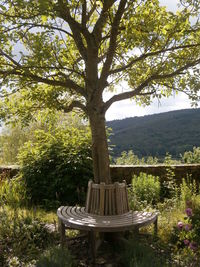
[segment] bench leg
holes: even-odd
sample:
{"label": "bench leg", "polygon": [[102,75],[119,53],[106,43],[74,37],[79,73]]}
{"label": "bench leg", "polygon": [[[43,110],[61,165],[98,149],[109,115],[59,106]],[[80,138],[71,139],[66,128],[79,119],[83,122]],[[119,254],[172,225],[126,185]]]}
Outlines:
{"label": "bench leg", "polygon": [[158,226],[158,217],[157,217],[154,223],[154,237],[157,238]]}
{"label": "bench leg", "polygon": [[91,251],[92,259],[95,264],[96,260],[96,233],[93,231],[89,231],[88,234],[89,250]]}
{"label": "bench leg", "polygon": [[64,247],[66,239],[65,236],[65,226],[63,222],[59,219],[59,226],[60,240],[62,248]]}
{"label": "bench leg", "polygon": [[135,227],[137,228],[134,228],[133,232],[136,238],[137,237],[139,236],[139,227]]}

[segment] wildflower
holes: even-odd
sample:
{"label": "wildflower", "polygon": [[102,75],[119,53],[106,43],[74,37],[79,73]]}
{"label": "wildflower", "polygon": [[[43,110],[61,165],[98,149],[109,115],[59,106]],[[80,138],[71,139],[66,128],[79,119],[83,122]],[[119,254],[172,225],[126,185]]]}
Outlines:
{"label": "wildflower", "polygon": [[196,250],[197,248],[197,243],[193,242],[192,241],[189,245],[189,246],[191,250]]}
{"label": "wildflower", "polygon": [[185,239],[184,242],[185,245],[188,246],[190,242],[188,239]]}
{"label": "wildflower", "polygon": [[179,221],[177,225],[178,229],[182,229],[184,225],[183,222],[180,221],[180,223]]}
{"label": "wildflower", "polygon": [[191,208],[187,208],[185,211],[188,217],[191,217],[192,215],[192,209]]}
{"label": "wildflower", "polygon": [[185,230],[188,231],[190,231],[192,229],[192,225],[190,224],[186,224],[185,226]]}

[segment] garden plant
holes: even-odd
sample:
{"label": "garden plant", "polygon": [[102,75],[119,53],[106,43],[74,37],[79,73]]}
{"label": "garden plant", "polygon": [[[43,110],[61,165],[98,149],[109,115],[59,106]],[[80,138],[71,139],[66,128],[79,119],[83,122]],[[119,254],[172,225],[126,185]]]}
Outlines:
{"label": "garden plant", "polygon": [[[93,173],[93,178],[96,183],[104,182],[107,184],[111,183],[109,154],[105,121],[105,114],[113,103],[131,98],[140,105],[149,105],[154,97],[159,99],[165,96],[169,97],[175,92],[183,92],[187,94],[194,105],[198,102],[199,98],[200,28],[199,20],[200,2],[193,0],[180,0],[180,5],[176,13],[170,12],[156,0],[103,0],[99,1],[57,0],[39,0],[35,1],[15,0],[0,0],[0,38],[1,42],[0,53],[0,114],[2,121],[13,122],[20,120],[27,124],[33,119],[38,110],[48,108],[53,111],[57,110],[66,113],[78,108],[88,120],[91,129]],[[62,145],[67,142],[60,131],[53,136],[47,133],[41,133],[41,138],[35,141],[36,149],[32,148],[30,142],[25,145],[30,153],[22,152],[22,171],[27,174],[27,193],[34,196],[33,200],[37,205],[36,196],[38,192],[40,199],[49,201],[46,195],[42,195],[36,190],[30,192],[35,183],[37,177],[36,173],[44,170],[48,172],[47,180],[41,179],[41,187],[45,189],[48,182],[55,177],[44,168],[56,165],[48,165],[46,160],[58,160],[58,166],[63,164],[64,150]],[[31,247],[28,259],[32,260],[33,254],[37,251],[45,250],[47,244],[39,241],[42,233],[42,240],[47,241],[49,234],[39,222],[37,224],[39,228],[35,228],[34,221],[22,217],[17,221],[13,220],[12,229],[3,240],[11,249],[6,253],[14,255],[11,260],[2,258],[3,262],[11,266],[23,264],[17,262],[16,254],[20,255],[22,262],[24,257],[17,252],[18,247],[13,247],[9,241],[16,237],[18,232],[28,233],[23,238],[30,241]],[[78,155],[71,146],[69,150],[74,157],[69,159],[70,171],[74,171],[73,167],[81,173],[89,158],[81,158],[81,153],[88,155],[84,147],[84,142],[81,138],[82,143]],[[53,195],[56,191],[59,199],[58,187],[64,186],[59,176],[48,195]],[[178,214],[176,202],[180,201],[178,195],[173,195],[174,201],[170,207],[170,211]],[[168,182],[165,188],[171,193],[175,189],[171,187],[172,180],[169,176]],[[64,181],[68,180],[70,173],[62,169]],[[195,216],[189,219],[190,224],[199,224]],[[7,200],[4,193],[1,209],[5,208]],[[36,231],[36,235],[32,237],[28,226]],[[76,191],[74,185],[66,190]],[[109,91],[111,95],[108,99],[104,95]],[[189,242],[199,242],[188,237]],[[34,171],[33,179],[28,179],[32,176],[31,167]],[[0,227],[2,236],[6,230]],[[164,200],[160,207],[169,203]],[[184,264],[184,259],[180,258],[180,264]],[[125,89],[119,90],[120,84]],[[55,143],[55,135],[59,142]],[[72,135],[78,135],[75,130]],[[42,150],[45,156],[42,158]],[[13,232],[16,226],[17,231]]]}

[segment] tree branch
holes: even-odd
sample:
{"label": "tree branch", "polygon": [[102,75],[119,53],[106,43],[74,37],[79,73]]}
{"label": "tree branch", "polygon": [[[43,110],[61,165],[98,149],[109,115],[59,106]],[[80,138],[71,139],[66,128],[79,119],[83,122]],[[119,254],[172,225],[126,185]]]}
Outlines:
{"label": "tree branch", "polygon": [[112,97],[106,102],[105,103],[103,109],[105,113],[109,107],[115,102],[131,98],[137,95],[139,95],[140,92],[152,81],[153,77],[154,76],[151,76],[148,78],[134,90],[133,90],[126,92],[115,95]]}
{"label": "tree branch", "polygon": [[68,2],[67,0],[65,4],[63,1],[64,0],[58,0],[59,6],[60,4],[59,10],[58,10],[60,14],[62,19],[68,23],[73,34],[73,37],[77,47],[81,55],[86,62],[87,56],[87,52],[85,47],[83,41],[81,34],[82,33],[88,42],[89,34],[89,33],[86,27],[84,29],[81,24],[80,24],[70,15],[70,11],[68,6]]}
{"label": "tree branch", "polygon": [[38,18],[36,17],[41,16],[41,13],[40,13],[30,16],[30,13],[28,17],[21,15],[23,14],[19,15],[16,14],[12,15],[8,14],[1,12],[0,11],[0,16],[8,18],[12,18],[16,19],[17,18],[26,20],[24,19],[28,19],[27,20]]}
{"label": "tree branch", "polygon": [[120,21],[124,11],[127,0],[121,0],[116,13],[111,30],[110,42],[108,51],[105,63],[104,63],[100,79],[100,84],[105,84],[108,76],[109,74],[109,70],[111,66],[113,58],[116,48],[117,44],[117,40],[118,32]]}
{"label": "tree branch", "polygon": [[87,21],[85,22],[89,21],[90,18],[94,12],[96,8],[96,0],[94,0],[94,4],[92,5],[91,9],[88,14],[87,17]]}
{"label": "tree branch", "polygon": [[200,64],[200,58],[196,60],[188,63],[174,71],[170,73],[162,74],[153,74],[142,83],[134,90],[133,90],[115,95],[108,100],[104,105],[104,111],[106,112],[107,109],[115,102],[131,98],[137,95],[142,95],[154,93],[156,92],[154,90],[149,93],[150,92],[145,93],[141,93],[141,91],[153,81],[158,80],[166,79],[171,78],[175,76],[183,74],[183,71],[188,69],[198,64]]}
{"label": "tree branch", "polygon": [[12,58],[12,57],[7,54],[1,49],[0,50],[0,55],[4,56],[6,58],[14,64],[15,66],[20,67],[22,66],[18,63],[20,62],[18,62]]}
{"label": "tree branch", "polygon": [[61,81],[50,79],[44,78],[23,70],[24,69],[17,70],[19,69],[12,69],[14,70],[10,70],[6,71],[0,70],[0,75],[10,76],[15,75],[13,76],[23,77],[28,79],[32,79],[32,80],[50,85],[55,86],[59,86],[73,90],[77,93],[85,97],[86,97],[86,94],[83,88],[69,79],[65,79],[65,81]]}
{"label": "tree branch", "polygon": [[144,54],[143,54],[137,58],[133,59],[131,62],[124,66],[110,71],[109,74],[109,75],[118,73],[129,68],[134,64],[148,57],[154,56],[159,54],[167,52],[174,51],[181,49],[187,48],[191,48],[200,46],[199,42],[198,44],[187,45],[181,46],[172,47],[164,49],[159,50],[157,51],[151,52]]}
{"label": "tree branch", "polygon": [[22,28],[20,27],[31,26],[31,28],[33,28],[37,27],[50,29],[60,31],[58,32],[62,32],[70,36],[71,37],[73,37],[73,35],[69,32],[61,28],[50,25],[51,24],[47,25],[34,23],[21,23],[23,24],[19,24],[18,26],[12,28],[8,28],[4,31],[2,32],[4,33],[8,33],[6,32],[12,31],[18,29]]}
{"label": "tree branch", "polygon": [[86,10],[87,12],[87,5],[86,0],[84,0],[82,6],[82,19],[81,23],[83,28],[87,27],[86,26],[87,18]]}
{"label": "tree branch", "polygon": [[65,106],[63,107],[63,111],[66,113],[71,112],[74,108],[78,108],[85,112],[87,115],[87,110],[86,106],[81,103],[82,102],[77,101],[73,100],[75,101],[71,101],[73,102],[67,106]]}
{"label": "tree branch", "polygon": [[198,59],[191,62],[189,62],[183,66],[174,71],[173,72],[160,75],[158,74],[153,76],[153,80],[157,80],[171,78],[177,75],[179,75],[183,74],[183,71],[188,69],[200,63],[200,58],[198,58]]}
{"label": "tree branch", "polygon": [[103,4],[103,8],[99,17],[94,27],[93,32],[92,32],[95,37],[96,41],[99,42],[100,42],[100,38],[103,27],[106,21],[106,19],[108,15],[108,11],[116,1],[117,0],[105,0]]}
{"label": "tree branch", "polygon": [[7,76],[13,75],[20,76],[26,78],[30,78],[34,80],[35,81],[41,82],[46,84],[56,86],[60,86],[65,88],[69,88],[73,90],[77,93],[85,97],[86,97],[86,94],[83,88],[74,82],[70,79],[65,76],[65,81],[61,81],[44,78],[32,73],[28,70],[26,66],[25,67],[11,57],[0,49],[0,54],[7,58],[10,61],[16,66],[14,67],[13,65],[13,69],[5,71],[4,70],[0,70],[0,74]]}

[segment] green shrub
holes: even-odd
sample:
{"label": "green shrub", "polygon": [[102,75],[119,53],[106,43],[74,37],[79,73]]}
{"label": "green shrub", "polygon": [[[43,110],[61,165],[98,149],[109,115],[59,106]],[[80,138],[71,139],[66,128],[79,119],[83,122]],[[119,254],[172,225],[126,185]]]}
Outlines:
{"label": "green shrub", "polygon": [[155,157],[149,156],[146,158],[141,158],[141,159],[131,150],[127,151],[129,152],[124,151],[122,152],[120,157],[118,157],[115,159],[115,163],[118,165],[148,165],[154,165],[158,163],[158,159]]}
{"label": "green shrub", "polygon": [[177,222],[177,223],[176,227],[175,225],[171,234],[171,240],[174,246],[174,250],[178,255],[179,259],[182,263],[181,266],[199,266],[200,254],[200,204],[199,199],[195,197],[192,201],[187,201],[186,206],[184,219],[181,221]]}
{"label": "green shrub", "polygon": [[144,241],[142,242],[138,240],[129,240],[124,252],[122,254],[121,261],[121,265],[119,266],[130,267],[165,267],[169,266],[167,263],[166,259],[157,254],[156,250],[152,248],[149,244],[145,244]]}
{"label": "green shrub", "polygon": [[0,210],[0,244],[1,248],[4,258],[4,262],[16,257],[21,261],[28,262],[38,257],[39,254],[56,240],[58,240],[58,236],[54,233],[50,233],[45,224],[38,219],[33,216],[24,213],[20,210],[12,210],[7,207],[2,207]]}
{"label": "green shrub", "polygon": [[170,199],[175,199],[177,196],[177,186],[175,182],[175,177],[174,168],[173,163],[174,165],[174,160],[173,160],[171,155],[168,153],[167,152],[164,161],[164,162],[166,166],[165,175],[165,179],[162,184],[161,189],[161,199],[163,200],[167,198]]}
{"label": "green shrub", "polygon": [[18,207],[23,205],[26,204],[27,201],[26,196],[26,186],[24,182],[20,177],[16,177],[11,179],[8,177],[1,177],[0,175],[0,206],[4,204],[8,205],[12,207]]}
{"label": "green shrub", "polygon": [[148,204],[155,204],[159,201],[160,197],[160,186],[159,177],[156,177],[152,175],[149,175],[145,173],[140,173],[140,175],[138,176],[134,175],[132,181],[132,192],[135,199],[136,200],[140,202],[144,202],[144,201]]}
{"label": "green shrub", "polygon": [[84,193],[88,181],[92,176],[92,165],[90,145],[90,135],[88,131],[71,127],[66,129],[59,127],[53,131],[45,132],[42,130],[36,132],[36,137],[34,142],[28,141],[19,152],[19,161],[21,165],[21,177],[25,180],[27,188],[27,192],[33,203],[43,205],[46,207],[57,206],[61,203],[66,204],[72,204],[79,203],[85,199]]}
{"label": "green shrub", "polygon": [[182,182],[180,186],[180,200],[184,206],[187,201],[191,201],[197,194],[198,189],[195,180],[191,181],[192,180],[188,177],[187,179],[182,178]]}
{"label": "green shrub", "polygon": [[189,151],[185,152],[183,156],[182,157],[182,161],[183,159],[184,163],[191,164],[196,163],[200,163],[200,147],[193,147],[193,151]]}
{"label": "green shrub", "polygon": [[74,263],[73,259],[68,250],[65,248],[54,247],[49,250],[48,250],[41,256],[36,265],[36,267],[70,267],[75,266]]}

